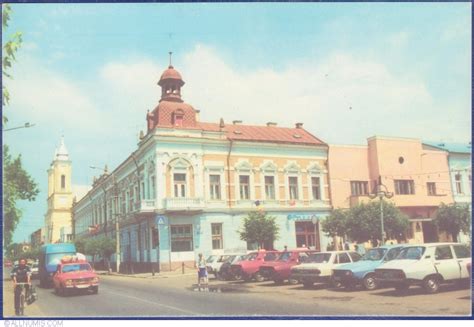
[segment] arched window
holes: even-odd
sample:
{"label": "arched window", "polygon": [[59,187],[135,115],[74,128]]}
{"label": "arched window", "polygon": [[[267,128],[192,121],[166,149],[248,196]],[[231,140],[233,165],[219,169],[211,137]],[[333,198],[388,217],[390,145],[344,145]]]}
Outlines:
{"label": "arched window", "polygon": [[61,175],[61,189],[64,190],[66,186],[66,184],[65,175]]}

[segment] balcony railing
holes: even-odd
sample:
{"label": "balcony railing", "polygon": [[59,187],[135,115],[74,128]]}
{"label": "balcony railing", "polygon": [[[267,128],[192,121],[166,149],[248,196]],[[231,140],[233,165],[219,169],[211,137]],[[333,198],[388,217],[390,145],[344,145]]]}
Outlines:
{"label": "balcony railing", "polygon": [[155,209],[155,200],[141,200],[141,202],[139,202],[139,206],[140,205],[138,209],[139,212],[153,212]]}
{"label": "balcony railing", "polygon": [[164,201],[164,206],[165,210],[172,211],[182,211],[197,210],[201,210],[205,207],[204,200],[201,198],[194,198],[184,197],[182,198],[165,198]]}

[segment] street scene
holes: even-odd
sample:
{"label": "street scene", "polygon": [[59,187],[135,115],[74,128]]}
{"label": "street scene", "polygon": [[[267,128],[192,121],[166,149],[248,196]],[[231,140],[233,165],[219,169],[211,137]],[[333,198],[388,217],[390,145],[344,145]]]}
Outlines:
{"label": "street scene", "polygon": [[[427,9],[416,4],[353,4],[321,6],[317,4],[260,4],[242,4],[188,5],[158,4],[87,5],[67,4],[2,5],[4,39],[3,50],[3,204],[3,311],[5,317],[377,317],[468,317],[472,316],[472,194],[470,89],[470,3],[434,4]],[[413,62],[414,51],[427,58],[421,66]],[[118,17],[128,17],[133,23],[125,27]],[[393,19],[398,14],[409,21]]]}

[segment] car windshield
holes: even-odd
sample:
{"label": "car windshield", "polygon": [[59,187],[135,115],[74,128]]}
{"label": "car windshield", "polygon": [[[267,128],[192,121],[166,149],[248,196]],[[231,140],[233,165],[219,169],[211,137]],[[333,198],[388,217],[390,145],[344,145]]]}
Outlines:
{"label": "car windshield", "polygon": [[315,254],[310,254],[308,258],[305,262],[306,263],[328,263],[331,257],[331,253],[313,253]]}
{"label": "car windshield", "polygon": [[400,253],[396,259],[400,260],[401,259],[405,259],[418,260],[421,258],[425,251],[425,247],[419,246],[417,247],[408,247],[403,249]]}
{"label": "car windshield", "polygon": [[206,262],[211,263],[216,259],[216,257],[212,255],[208,257],[206,261]]}
{"label": "car windshield", "polygon": [[374,249],[370,249],[361,259],[361,260],[370,261],[380,261],[383,257],[387,250],[387,249],[380,248],[376,248]]}
{"label": "car windshield", "polygon": [[61,263],[61,259],[67,255],[64,253],[54,253],[52,254],[48,254],[47,257],[47,261],[46,259],[47,264],[52,264],[56,265],[60,263]]}
{"label": "car windshield", "polygon": [[64,265],[62,268],[62,272],[65,273],[83,271],[90,271],[91,269],[90,265],[88,264],[67,264],[69,265]]}
{"label": "car windshield", "polygon": [[291,257],[291,253],[289,252],[283,252],[278,258],[276,261],[288,261]]}
{"label": "car windshield", "polygon": [[244,260],[252,261],[256,260],[256,259],[258,255],[258,253],[250,253],[252,254],[248,254],[245,258]]}

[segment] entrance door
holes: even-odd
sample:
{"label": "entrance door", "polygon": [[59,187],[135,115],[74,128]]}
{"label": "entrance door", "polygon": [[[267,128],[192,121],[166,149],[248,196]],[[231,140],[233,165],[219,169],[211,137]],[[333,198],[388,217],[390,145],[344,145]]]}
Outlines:
{"label": "entrance door", "polygon": [[314,224],[310,221],[299,221],[295,223],[296,237],[296,243],[297,247],[307,247],[316,248],[316,250],[320,251],[319,228],[319,224]]}
{"label": "entrance door", "polygon": [[438,232],[436,227],[433,222],[428,221],[430,222],[423,222],[422,225],[423,233],[424,243],[431,243],[438,242]]}

